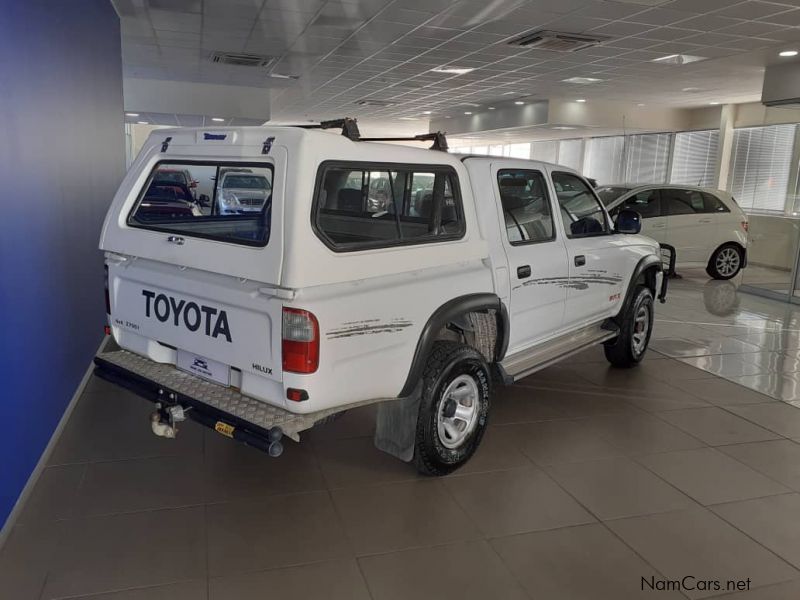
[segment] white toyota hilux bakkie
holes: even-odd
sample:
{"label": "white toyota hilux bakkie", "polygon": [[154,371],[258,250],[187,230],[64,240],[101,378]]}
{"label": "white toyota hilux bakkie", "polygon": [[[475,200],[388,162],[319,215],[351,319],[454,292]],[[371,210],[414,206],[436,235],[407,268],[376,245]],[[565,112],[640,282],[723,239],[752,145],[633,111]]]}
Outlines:
{"label": "white toyota hilux bakkie", "polygon": [[[310,127],[257,127],[160,130],[153,132],[115,195],[99,241],[106,258],[108,324],[118,348],[101,352],[95,359],[98,374],[157,403],[151,425],[155,433],[172,438],[187,417],[276,456],[281,453],[283,435],[299,442],[299,433],[352,407],[378,402],[375,445],[429,474],[445,474],[464,464],[477,449],[488,422],[493,384],[509,384],[591,345],[603,343],[608,360],[617,367],[632,367],[643,358],[653,328],[655,299],[667,296],[659,243],[641,235],[639,214],[625,210],[612,222],[590,184],[570,168],[528,160],[448,154],[442,134],[425,134],[414,139],[434,141],[432,150],[360,138],[355,122],[347,119]],[[190,172],[200,200],[186,200],[158,176],[166,168]],[[231,173],[241,174],[237,190],[220,190],[218,183]],[[343,134],[318,130],[336,126]]]}

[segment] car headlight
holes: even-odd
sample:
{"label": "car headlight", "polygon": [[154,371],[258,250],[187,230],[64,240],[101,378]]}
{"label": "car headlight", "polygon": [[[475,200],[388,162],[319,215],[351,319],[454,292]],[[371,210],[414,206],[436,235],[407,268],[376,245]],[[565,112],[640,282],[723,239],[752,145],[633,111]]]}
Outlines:
{"label": "car headlight", "polygon": [[224,207],[228,208],[235,207],[239,206],[239,202],[235,195],[229,192],[222,191],[219,197],[220,202]]}

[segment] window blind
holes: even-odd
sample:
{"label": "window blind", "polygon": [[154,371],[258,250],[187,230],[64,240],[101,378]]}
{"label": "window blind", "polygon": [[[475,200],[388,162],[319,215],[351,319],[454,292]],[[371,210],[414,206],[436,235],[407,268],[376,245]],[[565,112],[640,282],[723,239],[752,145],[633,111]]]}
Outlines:
{"label": "window blind", "polygon": [[666,133],[664,134],[645,134],[628,136],[625,140],[625,170],[621,181],[633,183],[666,183],[669,160],[670,145],[672,140],[672,134]]}
{"label": "window blind", "polygon": [[714,130],[703,131],[683,132],[675,134],[675,139],[672,168],[669,181],[673,183],[706,187],[717,187],[716,176],[716,168],[719,150],[719,130]]}
{"label": "window blind", "polygon": [[510,144],[505,147],[507,152],[506,156],[514,158],[529,159],[530,157],[530,143],[519,143],[517,144]]}
{"label": "window blind", "polygon": [[535,141],[531,143],[531,158],[534,160],[553,163],[557,163],[558,142],[555,140],[550,140],[548,141]]}
{"label": "window blind", "polygon": [[743,209],[753,211],[781,213],[785,211],[796,125],[777,125],[775,126],[736,129],[734,132],[728,188]]}
{"label": "window blind", "polygon": [[568,140],[560,140],[558,148],[558,158],[557,163],[571,168],[580,171],[583,163],[583,139],[570,139]]}
{"label": "window blind", "polygon": [[504,149],[503,145],[490,145],[488,150],[488,154],[492,156],[503,156],[504,154]]}
{"label": "window blind", "polygon": [[598,184],[607,184],[622,183],[624,176],[624,136],[619,136],[591,138],[586,141],[585,157],[583,167],[583,175],[597,180]]}

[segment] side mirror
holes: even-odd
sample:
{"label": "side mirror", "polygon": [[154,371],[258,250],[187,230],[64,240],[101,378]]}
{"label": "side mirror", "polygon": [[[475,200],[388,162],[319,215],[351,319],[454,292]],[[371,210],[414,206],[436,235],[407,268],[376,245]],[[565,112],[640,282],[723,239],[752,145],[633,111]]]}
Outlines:
{"label": "side mirror", "polygon": [[201,194],[198,199],[199,206],[206,207],[210,206],[210,199],[208,195],[202,194]]}
{"label": "side mirror", "polygon": [[638,234],[641,230],[641,216],[637,211],[629,209],[623,209],[618,214],[615,223],[615,233],[632,234]]}

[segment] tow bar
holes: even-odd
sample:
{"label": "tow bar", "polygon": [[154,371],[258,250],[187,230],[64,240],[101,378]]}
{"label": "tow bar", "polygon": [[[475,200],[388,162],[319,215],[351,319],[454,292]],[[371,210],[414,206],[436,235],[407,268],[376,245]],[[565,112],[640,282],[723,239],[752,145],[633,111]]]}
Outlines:
{"label": "tow bar", "polygon": [[279,457],[283,451],[283,445],[281,441],[283,433],[280,427],[273,427],[268,430],[266,435],[260,435],[254,432],[239,428],[232,424],[215,418],[198,410],[193,410],[194,406],[185,406],[179,403],[176,394],[159,388],[158,393],[159,398],[165,398],[168,403],[160,401],[155,402],[156,410],[150,415],[151,429],[156,436],[173,439],[177,436],[179,429],[177,424],[186,420],[188,415],[193,420],[212,429],[225,436],[237,440],[266,452],[272,457]]}
{"label": "tow bar", "polygon": [[151,426],[153,433],[157,436],[173,439],[177,436],[179,429],[177,424],[186,420],[188,415],[193,420],[212,429],[225,436],[237,440],[266,452],[272,457],[279,457],[283,451],[283,445],[281,441],[283,433],[280,427],[271,427],[265,436],[238,427],[225,421],[217,419],[187,406],[177,403],[177,398],[174,393],[159,389],[159,397],[165,397],[173,404],[166,404],[159,401],[155,403],[156,410],[150,415]]}

